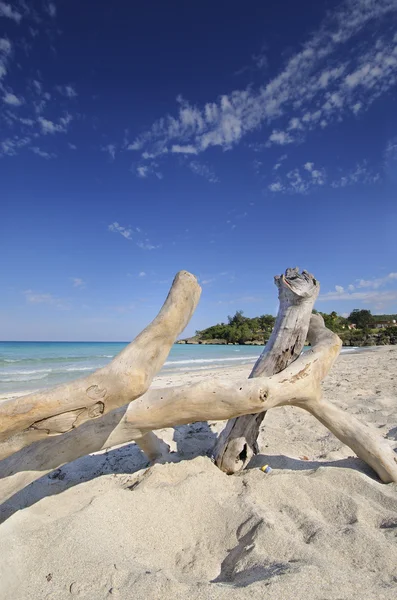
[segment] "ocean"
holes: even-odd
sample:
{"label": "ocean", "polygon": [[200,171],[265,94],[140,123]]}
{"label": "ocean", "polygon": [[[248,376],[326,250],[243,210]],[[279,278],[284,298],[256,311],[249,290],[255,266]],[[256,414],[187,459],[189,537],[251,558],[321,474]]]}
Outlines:
{"label": "ocean", "polygon": [[[0,342],[0,397],[14,394],[19,394],[55,386],[85,375],[105,365],[125,347],[128,343],[96,342]],[[263,349],[263,346],[237,346],[183,345],[175,344],[172,349],[160,373],[185,372],[202,370],[235,365],[253,365]]]}
{"label": "ocean", "polygon": [[[96,342],[0,342],[0,397],[13,393],[21,393],[55,386],[85,375],[105,365],[125,347],[128,343]],[[185,372],[235,365],[253,364],[263,350],[263,346],[216,346],[175,344],[172,349],[160,373]]]}

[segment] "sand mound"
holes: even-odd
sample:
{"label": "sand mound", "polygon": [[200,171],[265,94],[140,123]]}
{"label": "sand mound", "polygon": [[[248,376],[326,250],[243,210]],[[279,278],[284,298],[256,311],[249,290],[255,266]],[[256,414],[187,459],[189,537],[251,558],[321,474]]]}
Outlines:
{"label": "sand mound", "polygon": [[220,472],[207,457],[200,457],[177,464],[157,465],[133,475],[107,475],[44,499],[27,509],[16,513],[1,526],[1,583],[4,599],[81,597],[86,599],[119,598],[230,598],[261,598],[300,599],[395,598],[397,591],[397,497],[395,484],[385,486],[354,470],[328,467],[297,472],[278,471],[266,476],[258,469],[252,469],[236,477],[229,477]]}

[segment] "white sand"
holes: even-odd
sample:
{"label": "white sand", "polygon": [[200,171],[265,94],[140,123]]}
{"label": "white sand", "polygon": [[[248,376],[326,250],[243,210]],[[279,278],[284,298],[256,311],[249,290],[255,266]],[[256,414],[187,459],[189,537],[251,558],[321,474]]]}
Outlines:
{"label": "white sand", "polygon": [[[146,469],[146,460],[134,444],[82,458],[37,481],[2,505],[4,521],[0,527],[0,596],[2,600],[123,599],[191,599],[364,600],[397,598],[397,484],[382,485],[372,471],[310,415],[293,407],[270,410],[264,422],[259,443],[262,453],[255,458],[251,468],[236,476],[224,476],[206,456],[224,423],[198,423],[158,432],[173,447],[172,462]],[[369,423],[397,446],[397,348],[385,347],[369,352],[341,356],[323,386],[326,397]],[[159,377],[154,385],[172,385],[186,378],[216,377],[220,371]],[[221,370],[233,379],[249,373],[247,366]],[[274,470],[267,476],[257,468],[268,463]]]}

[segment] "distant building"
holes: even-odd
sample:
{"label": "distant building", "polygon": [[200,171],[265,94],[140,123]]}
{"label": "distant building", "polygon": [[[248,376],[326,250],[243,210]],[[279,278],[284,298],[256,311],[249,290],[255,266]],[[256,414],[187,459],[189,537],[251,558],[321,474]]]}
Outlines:
{"label": "distant building", "polygon": [[397,323],[395,319],[391,320],[375,320],[374,328],[380,328],[393,327],[393,326],[397,327]]}

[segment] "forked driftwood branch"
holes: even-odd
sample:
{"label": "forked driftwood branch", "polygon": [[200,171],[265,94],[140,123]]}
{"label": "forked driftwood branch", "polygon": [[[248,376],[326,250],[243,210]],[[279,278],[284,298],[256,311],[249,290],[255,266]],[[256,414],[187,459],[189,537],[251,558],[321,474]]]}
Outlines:
{"label": "forked driftwood branch", "polygon": [[[164,455],[167,446],[153,434],[153,430],[204,420],[225,420],[240,416],[261,413],[277,406],[293,405],[307,410],[374,469],[385,483],[397,481],[397,458],[390,445],[371,428],[321,397],[321,382],[330,370],[340,351],[341,342],[337,335],[327,329],[321,316],[312,314],[307,335],[312,347],[279,373],[269,376],[262,375],[232,383],[224,379],[209,379],[193,384],[161,389],[148,389],[153,376],[162,365],[174,340],[187,323],[198,301],[200,290],[195,277],[183,271],[175,279],[169,295],[157,318],[125,349],[106,367],[97,371],[88,377],[57,388],[0,404],[0,456],[4,457],[0,464],[0,496],[3,500],[50,470],[87,454],[134,440],[151,459]],[[314,288],[318,284],[307,276]],[[296,351],[289,350],[289,360]]]}
{"label": "forked driftwood branch", "polygon": [[[313,276],[305,271],[300,274],[298,268],[286,270],[285,275],[275,276],[275,283],[278,288],[279,302],[279,309],[275,325],[270,338],[264,350],[254,366],[249,378],[277,374],[283,370],[301,354],[307,336],[312,309],[319,292],[319,284]],[[214,452],[215,464],[224,471],[230,474],[243,469],[248,463],[254,454],[258,453],[257,440],[261,424],[267,412],[261,412],[255,415],[247,415],[230,420],[219,437]]]}

